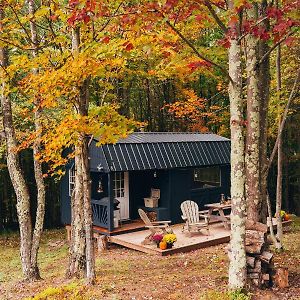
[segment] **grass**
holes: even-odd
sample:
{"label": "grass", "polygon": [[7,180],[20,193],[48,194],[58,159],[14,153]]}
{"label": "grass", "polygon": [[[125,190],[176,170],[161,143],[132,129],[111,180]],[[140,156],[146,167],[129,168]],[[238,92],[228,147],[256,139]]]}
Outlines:
{"label": "grass", "polygon": [[43,280],[30,283],[22,283],[22,275],[20,267],[18,237],[17,233],[10,233],[0,236],[0,255],[1,259],[0,270],[0,299],[52,300],[71,299],[75,300],[88,299],[94,300],[131,299],[164,299],[177,300],[181,299],[218,300],[278,299],[267,296],[266,292],[271,292],[281,299],[299,299],[300,293],[300,218],[296,218],[291,232],[285,234],[285,252],[275,255],[275,266],[288,266],[290,274],[290,288],[281,291],[277,290],[267,291],[252,291],[252,294],[232,293],[227,292],[228,273],[227,275],[228,262],[226,250],[226,245],[220,245],[173,256],[161,257],[145,254],[113,245],[111,249],[97,256],[96,263],[97,280],[95,286],[86,288],[83,280],[68,280],[64,277],[66,265],[68,260],[68,247],[66,243],[64,230],[55,230],[45,231],[40,249],[39,260]]}

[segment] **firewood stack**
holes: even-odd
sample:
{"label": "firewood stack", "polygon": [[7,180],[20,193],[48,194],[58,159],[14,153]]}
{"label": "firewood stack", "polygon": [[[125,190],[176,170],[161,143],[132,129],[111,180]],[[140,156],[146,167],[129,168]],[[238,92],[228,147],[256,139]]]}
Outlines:
{"label": "firewood stack", "polygon": [[247,275],[250,282],[254,285],[260,288],[264,286],[269,287],[271,284],[271,276],[273,273],[274,266],[272,261],[273,255],[269,250],[269,245],[267,241],[267,234],[268,228],[266,224],[256,222],[246,221],[246,238],[245,240],[247,260]]}

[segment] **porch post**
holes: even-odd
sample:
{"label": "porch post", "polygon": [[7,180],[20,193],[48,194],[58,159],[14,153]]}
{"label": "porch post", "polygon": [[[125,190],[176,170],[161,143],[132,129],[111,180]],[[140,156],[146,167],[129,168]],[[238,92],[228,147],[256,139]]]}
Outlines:
{"label": "porch post", "polygon": [[107,208],[108,226],[108,231],[113,231],[114,227],[114,207],[113,200],[114,202],[113,187],[113,177],[111,172],[109,172],[108,175],[108,195],[109,199]]}

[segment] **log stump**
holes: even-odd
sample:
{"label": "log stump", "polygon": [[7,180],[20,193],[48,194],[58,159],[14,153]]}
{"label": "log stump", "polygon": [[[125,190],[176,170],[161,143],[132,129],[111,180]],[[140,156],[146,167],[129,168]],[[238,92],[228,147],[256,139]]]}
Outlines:
{"label": "log stump", "polygon": [[289,286],[288,275],[288,269],[286,268],[280,267],[275,270],[275,275],[273,277],[273,281],[275,286],[281,289],[281,288],[285,288]]}
{"label": "log stump", "polygon": [[106,235],[101,235],[99,234],[95,236],[97,244],[98,253],[102,252],[108,249],[108,239]]}

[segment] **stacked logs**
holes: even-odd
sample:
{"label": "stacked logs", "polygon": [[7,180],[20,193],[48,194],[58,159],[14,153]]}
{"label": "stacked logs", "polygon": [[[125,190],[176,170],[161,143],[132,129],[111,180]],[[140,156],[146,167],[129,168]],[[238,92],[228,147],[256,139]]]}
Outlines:
{"label": "stacked logs", "polygon": [[267,241],[267,233],[268,229],[267,225],[261,223],[248,221],[246,223],[246,237],[245,241],[247,260],[247,276],[250,282],[254,285],[260,288],[264,286],[269,287],[271,284],[271,276],[273,273],[274,267],[272,259],[274,255],[268,251],[269,247],[269,243]]}

